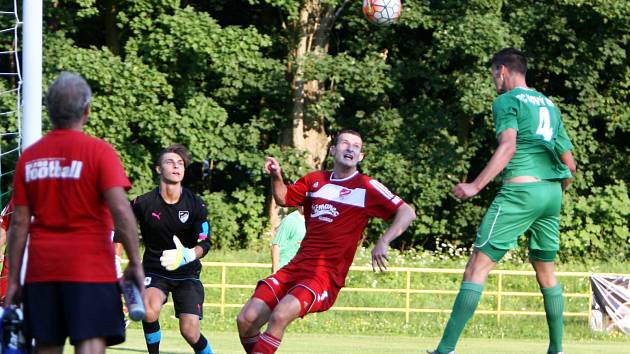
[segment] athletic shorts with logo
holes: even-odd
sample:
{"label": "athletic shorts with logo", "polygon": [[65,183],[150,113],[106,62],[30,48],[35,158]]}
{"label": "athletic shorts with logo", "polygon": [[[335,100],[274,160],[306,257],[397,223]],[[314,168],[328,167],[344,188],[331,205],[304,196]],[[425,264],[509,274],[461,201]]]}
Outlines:
{"label": "athletic shorts with logo", "polygon": [[324,312],[333,306],[340,289],[327,274],[323,274],[308,272],[301,272],[285,267],[268,277],[259,281],[256,290],[252,296],[263,300],[272,311],[284,296],[290,294],[298,299],[301,305],[300,317],[304,317],[308,313]]}
{"label": "athletic shorts with logo", "polygon": [[562,200],[562,191],[560,182],[550,181],[542,181],[529,183],[512,183],[504,184],[486,213],[478,230],[475,246],[496,262],[502,257],[501,251],[506,251],[516,247],[519,237],[525,233],[528,237],[530,254],[535,251],[551,252],[555,254],[559,249],[559,219]]}
{"label": "athletic shorts with logo", "polygon": [[178,319],[180,314],[191,314],[199,316],[201,320],[203,316],[204,289],[200,280],[195,278],[173,279],[159,275],[147,272],[145,280],[145,288],[156,288],[161,290],[166,295],[165,304],[168,298],[169,293],[171,293],[175,310],[175,314]]}

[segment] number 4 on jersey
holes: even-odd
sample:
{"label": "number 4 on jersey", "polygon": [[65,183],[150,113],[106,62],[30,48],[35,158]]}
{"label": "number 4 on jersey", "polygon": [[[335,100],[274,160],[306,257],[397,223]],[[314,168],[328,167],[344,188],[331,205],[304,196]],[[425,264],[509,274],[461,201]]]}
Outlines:
{"label": "number 4 on jersey", "polygon": [[553,136],[553,129],[551,126],[549,109],[546,107],[540,107],[539,112],[539,122],[538,127],[535,134],[542,135],[545,141],[550,141]]}

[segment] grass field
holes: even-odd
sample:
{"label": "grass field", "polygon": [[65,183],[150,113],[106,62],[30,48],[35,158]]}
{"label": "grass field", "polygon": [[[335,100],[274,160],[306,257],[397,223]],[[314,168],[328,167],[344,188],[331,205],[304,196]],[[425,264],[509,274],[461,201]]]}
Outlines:
{"label": "grass field", "polygon": [[[449,314],[421,313],[413,314],[409,323],[405,323],[403,314],[398,313],[329,311],[296,321],[290,326],[278,353],[351,353],[394,353],[425,353],[427,349],[435,348]],[[500,322],[492,315],[476,315],[467,325],[457,349],[457,354],[488,353],[546,353],[547,328],[544,316],[504,316]],[[565,322],[565,350],[566,354],[587,353],[611,353],[630,354],[630,338],[617,331],[609,334],[592,332],[585,317],[566,317]],[[227,308],[224,315],[220,315],[218,308],[204,308],[204,318],[201,324],[203,332],[211,342],[215,353],[242,353],[233,321],[240,308]],[[159,317],[163,333],[162,353],[193,353],[179,334],[173,312],[171,298]],[[401,255],[391,254],[390,266],[408,267],[463,268],[466,259],[441,259],[433,255],[426,256],[421,254]],[[403,306],[399,294],[376,295],[342,292],[336,304],[344,306],[381,307],[384,303],[389,306]],[[380,274],[351,272],[347,280],[351,286],[397,288],[404,286],[404,276],[391,272]],[[412,276],[413,288],[424,289],[458,289],[462,275],[421,274]],[[268,250],[255,252],[251,250],[209,254],[207,261],[268,262]],[[131,353],[146,352],[140,324],[133,322],[128,331],[128,341],[107,351],[111,353]],[[630,262],[612,262],[608,264],[559,264],[559,271],[627,272]],[[238,284],[255,284],[257,280],[267,275],[270,270],[261,268],[230,269],[229,281]],[[450,309],[455,295],[428,296],[420,294],[411,297],[412,305],[435,308]],[[538,291],[534,276],[505,278],[504,291]],[[542,310],[542,298],[504,298],[504,308]],[[565,278],[560,279],[565,292],[589,292],[588,278]],[[244,304],[251,294],[251,289],[238,288],[226,290],[226,303]],[[565,311],[583,311],[589,309],[588,298],[566,300]],[[220,276],[216,269],[203,267],[202,281],[206,283],[219,283]],[[501,269],[530,270],[529,265],[515,260],[501,264]],[[359,249],[354,265],[365,265],[369,260],[369,249]],[[217,289],[206,289],[206,303],[217,302],[220,295]],[[492,309],[497,299],[491,296],[483,296],[480,309]],[[496,286],[491,275],[485,290],[494,290]],[[68,347],[64,353],[72,353]]]}
{"label": "grass field", "polygon": [[[434,349],[439,338],[420,338],[404,336],[371,336],[349,335],[315,334],[290,333],[285,336],[278,354],[298,353],[302,354],[317,353],[363,354],[380,353],[404,354],[409,353],[424,353],[428,349]],[[511,353],[520,354],[545,353],[547,344],[543,341],[501,339],[486,340],[463,338],[457,349],[457,354],[502,354]],[[572,354],[611,353],[630,354],[630,347],[629,343],[611,342],[603,341],[570,341],[565,344],[565,352]],[[243,354],[236,332],[206,332],[205,334],[211,342],[215,354]],[[142,331],[138,329],[129,329],[127,342],[109,349],[108,353],[127,354],[131,353],[146,352]],[[162,333],[161,353],[192,353],[192,351],[176,330],[167,330]],[[64,353],[71,353],[69,346]]]}

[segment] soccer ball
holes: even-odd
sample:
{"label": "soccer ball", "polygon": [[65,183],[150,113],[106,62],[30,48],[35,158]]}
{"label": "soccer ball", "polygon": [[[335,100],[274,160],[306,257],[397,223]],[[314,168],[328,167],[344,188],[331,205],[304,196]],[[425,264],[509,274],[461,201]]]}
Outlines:
{"label": "soccer ball", "polygon": [[400,0],[363,0],[362,10],[369,22],[378,25],[388,25],[393,23],[399,19],[402,11],[402,5]]}

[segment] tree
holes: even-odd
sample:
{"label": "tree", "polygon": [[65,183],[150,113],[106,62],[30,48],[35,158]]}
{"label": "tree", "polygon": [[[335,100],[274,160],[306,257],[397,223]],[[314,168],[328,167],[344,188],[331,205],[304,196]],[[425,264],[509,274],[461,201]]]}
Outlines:
{"label": "tree", "polygon": [[[331,0],[158,0],[67,0],[45,4],[45,70],[47,83],[61,70],[75,70],[87,77],[95,92],[94,111],[87,131],[107,139],[117,148],[134,183],[133,195],[144,192],[153,185],[152,158],[164,145],[177,141],[188,144],[199,166],[190,171],[187,184],[207,200],[217,247],[245,247],[266,236],[276,214],[268,196],[268,181],[259,168],[266,153],[280,158],[287,180],[292,181],[312,168],[326,168],[326,146],[332,135],[344,127],[360,130],[365,137],[366,157],[361,169],[382,181],[417,209],[419,217],[397,244],[399,248],[434,248],[437,241],[470,248],[480,219],[499,185],[494,184],[470,202],[461,203],[448,194],[453,184],[476,176],[496,146],[490,111],[495,94],[487,66],[490,56],[502,47],[516,46],[531,57],[528,84],[550,96],[560,106],[567,129],[574,140],[579,171],[575,185],[565,196],[563,223],[564,257],[628,258],[628,169],[630,114],[628,104],[630,73],[627,54],[630,31],[630,5],[626,2],[587,2],[580,0],[533,2],[521,0],[508,2],[443,0],[439,1],[405,0],[402,20],[390,27],[371,26],[361,15],[361,1]],[[376,221],[366,231],[366,242],[373,242],[385,225]],[[10,109],[11,99],[0,100],[3,109]],[[2,130],[9,124],[0,120]]]}

